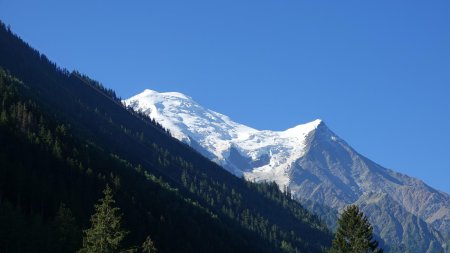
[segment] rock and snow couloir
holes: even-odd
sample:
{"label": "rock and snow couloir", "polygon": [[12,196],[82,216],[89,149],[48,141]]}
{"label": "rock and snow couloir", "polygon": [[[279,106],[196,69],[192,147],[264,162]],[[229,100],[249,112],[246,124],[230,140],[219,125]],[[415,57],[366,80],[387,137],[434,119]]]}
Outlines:
{"label": "rock and snow couloir", "polygon": [[145,113],[169,130],[174,137],[190,145],[205,156],[221,165],[235,175],[254,181],[275,181],[281,188],[288,187],[296,197],[303,200],[325,219],[329,219],[334,213],[323,211],[329,209],[340,210],[348,204],[357,203],[362,206],[371,221],[375,222],[375,231],[386,243],[398,246],[397,250],[406,251],[413,247],[420,252],[437,252],[450,236],[450,196],[445,193],[435,190],[418,180],[382,167],[361,155],[331,131],[322,120],[317,120],[282,131],[258,130],[232,121],[229,117],[203,107],[186,95],[176,92],[161,93],[150,90],[145,91],[124,101],[126,105]]}

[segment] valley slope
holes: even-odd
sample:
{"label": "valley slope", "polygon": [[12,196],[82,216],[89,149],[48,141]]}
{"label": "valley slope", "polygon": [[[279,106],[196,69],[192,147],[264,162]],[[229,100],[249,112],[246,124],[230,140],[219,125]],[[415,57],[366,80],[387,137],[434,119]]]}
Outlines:
{"label": "valley slope", "polygon": [[0,252],[77,252],[82,246],[82,230],[89,228],[96,201],[102,196],[102,191],[107,184],[113,189],[115,203],[122,214],[122,227],[129,232],[122,241],[114,239],[114,245],[120,244],[120,248],[131,252],[142,252],[141,244],[150,235],[158,252],[297,252],[325,252],[331,243],[332,236],[326,226],[287,194],[279,190],[275,184],[254,184],[236,177],[201,155],[187,145],[172,137],[159,125],[144,115],[126,108],[114,92],[79,72],[62,69],[52,62],[47,57],[30,47],[0,21]]}

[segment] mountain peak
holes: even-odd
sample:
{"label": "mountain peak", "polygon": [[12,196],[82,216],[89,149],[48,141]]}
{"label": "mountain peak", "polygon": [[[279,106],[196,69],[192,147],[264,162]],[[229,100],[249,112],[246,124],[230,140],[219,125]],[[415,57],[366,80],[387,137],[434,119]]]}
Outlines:
{"label": "mountain peak", "polygon": [[144,97],[160,93],[154,90],[148,89],[146,89],[144,90],[140,93],[139,93],[133,97]]}
{"label": "mountain peak", "polygon": [[324,121],[321,119],[317,119],[309,123],[313,123],[319,125],[323,123],[324,125]]}
{"label": "mountain peak", "polygon": [[294,128],[302,126],[304,127],[308,126],[306,127],[310,127],[314,129],[315,129],[323,125],[324,126],[325,126],[325,122],[321,119],[316,119],[312,121],[304,124],[301,124],[295,127]]}
{"label": "mountain peak", "polygon": [[317,119],[313,121],[308,123],[309,124],[314,125],[315,127],[315,129],[323,129],[330,130],[324,120],[320,119]]}
{"label": "mountain peak", "polygon": [[145,94],[158,93],[157,91],[149,89],[145,89],[144,91],[139,94]]}
{"label": "mountain peak", "polygon": [[324,121],[325,120],[320,119],[316,119],[312,121],[304,124],[300,124],[299,126],[308,126],[314,129],[316,129],[320,127],[326,127],[326,125]]}
{"label": "mountain peak", "polygon": [[299,136],[304,136],[308,134],[314,130],[318,128],[322,125],[324,125],[324,124],[323,120],[319,119],[317,119],[315,120],[304,124],[300,124],[294,127],[288,129],[283,132],[283,135],[286,136],[294,137]]}
{"label": "mountain peak", "polygon": [[189,100],[192,100],[192,98],[182,93],[178,92],[160,92],[153,90],[149,89],[145,89],[145,90],[135,96],[134,96],[131,98],[137,99],[147,97],[154,97],[169,98],[169,97],[173,98],[177,98]]}
{"label": "mountain peak", "polygon": [[174,97],[188,100],[192,100],[191,97],[188,96],[182,93],[178,92],[166,92],[162,93],[159,93],[165,96],[172,97]]}
{"label": "mountain peak", "polygon": [[308,136],[317,129],[324,125],[323,120],[317,119],[308,123],[298,125],[283,131],[259,130],[250,127],[233,121],[226,116],[203,107],[182,93],[174,92],[159,93],[152,90],[146,90],[140,94],[124,101],[125,104],[147,113],[164,127],[170,130],[174,137],[196,147],[201,152],[206,150],[210,158],[236,175],[241,176],[251,171],[258,170],[254,178],[271,180],[275,177],[278,185],[286,185],[288,181],[287,169],[292,162],[305,154]]}

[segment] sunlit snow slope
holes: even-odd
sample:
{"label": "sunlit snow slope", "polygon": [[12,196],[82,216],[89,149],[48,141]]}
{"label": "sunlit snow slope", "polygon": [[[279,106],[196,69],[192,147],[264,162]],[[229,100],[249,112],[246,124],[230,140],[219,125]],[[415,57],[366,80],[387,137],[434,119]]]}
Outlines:
{"label": "sunlit snow slope", "polygon": [[283,131],[258,130],[235,122],[225,115],[204,108],[190,98],[180,93],[174,92],[159,93],[151,90],[145,90],[144,92],[125,101],[126,105],[145,112],[170,131],[173,136],[197,148],[202,148],[201,152],[238,176],[244,175],[249,179],[274,181],[285,187],[289,184],[289,165],[299,158],[304,155],[307,135],[321,124],[321,119]]}
{"label": "sunlit snow slope", "polygon": [[247,180],[262,181],[274,181],[283,189],[287,186],[293,194],[311,208],[332,226],[336,219],[336,210],[340,210],[348,204],[358,203],[368,215],[375,228],[375,232],[388,244],[397,247],[393,252],[439,252],[450,236],[450,196],[445,193],[435,190],[418,180],[382,167],[359,154],[344,141],[335,135],[320,119],[282,131],[258,130],[235,122],[226,116],[203,107],[186,95],[175,92],[160,93],[152,90],[145,91],[124,101],[126,105],[145,113],[169,130],[174,137],[187,143],[204,155],[238,176],[245,176]]}

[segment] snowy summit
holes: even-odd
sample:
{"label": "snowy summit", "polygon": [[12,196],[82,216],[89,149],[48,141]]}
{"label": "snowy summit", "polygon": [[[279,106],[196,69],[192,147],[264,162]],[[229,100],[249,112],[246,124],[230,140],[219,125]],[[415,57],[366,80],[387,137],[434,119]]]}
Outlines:
{"label": "snowy summit", "polygon": [[282,131],[258,130],[245,125],[234,122],[229,117],[214,111],[204,108],[189,97],[181,93],[175,92],[168,92],[160,93],[149,89],[124,101],[126,105],[145,113],[158,122],[165,128],[169,129],[174,137],[189,144],[211,159],[238,176],[244,175],[247,179],[259,181],[264,180],[277,182],[281,187],[289,184],[290,164],[301,157],[305,153],[306,141],[308,134],[322,124],[320,119]]}

